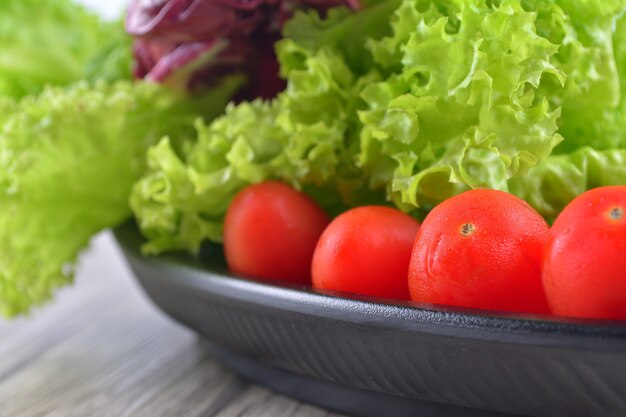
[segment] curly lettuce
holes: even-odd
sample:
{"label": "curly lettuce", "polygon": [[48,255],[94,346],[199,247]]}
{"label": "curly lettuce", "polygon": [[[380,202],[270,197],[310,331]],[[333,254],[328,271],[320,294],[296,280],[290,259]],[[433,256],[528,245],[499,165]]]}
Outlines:
{"label": "curly lettuce", "polygon": [[577,196],[589,189],[604,186],[626,184],[626,148],[605,150],[599,150],[589,147],[583,147],[572,153],[553,155],[547,158],[525,175],[517,177],[511,180],[509,185],[512,192],[525,200],[542,213],[548,220],[553,221],[564,207]]}
{"label": "curly lettuce", "polygon": [[[559,121],[560,130],[566,139],[553,153],[525,175],[512,178],[509,182],[510,191],[523,198],[536,208],[549,220],[553,220],[568,203],[584,191],[601,186],[626,184],[626,81],[626,16],[623,12],[625,2],[617,1],[588,4],[573,1],[562,2],[577,19],[572,19],[584,32],[579,41],[585,43],[585,47],[575,45],[573,38],[566,43],[575,46],[563,50],[562,55],[570,57],[570,64],[578,68],[570,71],[575,74],[568,82],[569,90],[568,95],[576,97],[565,102],[562,117]],[[582,27],[582,16],[592,17],[594,12],[598,27]],[[595,49],[590,47],[593,42],[601,46]]]}
{"label": "curly lettuce", "polygon": [[[269,178],[281,179],[307,191],[324,204],[340,209],[367,202],[391,203],[409,212],[427,209],[454,194],[470,188],[485,187],[509,191],[528,197],[548,217],[554,208],[544,204],[546,188],[538,189],[554,160],[567,176],[595,158],[598,151],[606,161],[619,161],[614,153],[624,148],[622,60],[626,49],[621,21],[626,1],[522,0],[386,0],[370,3],[358,14],[336,9],[323,18],[313,12],[297,14],[284,28],[285,38],[276,44],[282,75],[287,81],[287,89],[271,102],[233,104],[223,117],[210,124],[199,126],[199,140],[184,152],[174,152],[165,140],[149,152],[150,169],[133,190],[131,207],[150,241],[145,248],[151,253],[177,249],[197,251],[203,239],[221,240],[221,220],[232,196],[245,185]],[[619,173],[597,176],[592,169],[585,185],[619,181]]]}
{"label": "curly lettuce", "polygon": [[[259,101],[228,106],[224,115],[208,125],[199,119],[196,124],[198,139],[178,152],[167,136],[148,151],[148,171],[134,187],[130,201],[140,227],[149,241],[144,247],[145,252],[154,254],[174,250],[198,251],[204,240],[221,241],[224,215],[235,194],[247,185],[271,178],[281,179],[312,194],[329,212],[339,212],[343,206],[339,191],[343,188],[354,194],[355,187],[361,180],[348,161],[340,162],[341,158],[349,159],[350,155],[343,144],[345,126],[327,125],[323,122],[309,123],[300,119],[285,118],[280,105]],[[366,192],[357,196],[362,200]]]}
{"label": "curly lettuce", "polygon": [[193,134],[193,120],[201,114],[208,118],[220,113],[238,83],[235,79],[225,82],[199,103],[176,95],[156,85],[120,81],[112,84],[100,82],[93,86],[83,83],[67,88],[47,88],[38,96],[25,98],[19,101],[0,99],[0,313],[9,316],[24,312],[50,298],[57,287],[71,282],[73,265],[79,251],[85,247],[92,235],[105,228],[115,226],[131,216],[128,200],[132,185],[145,170],[145,151],[166,133],[183,139]]}
{"label": "curly lettuce", "polygon": [[369,107],[358,114],[362,123],[360,165],[383,186],[387,185],[390,197],[397,203],[414,206],[434,204],[466,188],[485,187],[505,189],[507,179],[524,171],[549,155],[561,139],[556,127],[560,111],[537,93],[547,83],[558,88],[565,82],[566,74],[550,60],[559,47],[537,33],[534,26],[535,13],[524,10],[518,1],[503,1],[497,6],[487,2],[443,2],[426,6],[421,2],[405,1],[396,12],[392,36],[368,43],[375,60],[385,74],[384,79],[367,87],[361,94]]}
{"label": "curly lettuce", "polygon": [[[389,32],[386,23],[396,6],[391,3],[384,2],[353,15],[346,10],[331,10],[325,20],[314,14],[298,14],[286,27],[287,39],[279,43],[278,52],[282,73],[288,80],[288,88],[272,101],[256,101],[229,105],[224,115],[209,124],[197,122],[197,140],[178,153],[165,138],[148,152],[149,170],[136,184],[131,195],[131,206],[141,230],[148,239],[144,252],[153,254],[174,250],[197,252],[205,239],[221,242],[223,219],[227,208],[234,195],[246,185],[269,179],[280,179],[310,194],[330,213],[336,213],[351,205],[385,202],[384,191],[370,190],[354,158],[354,151],[358,143],[359,126],[355,111],[363,105],[360,94],[366,84],[378,78],[375,73],[366,73],[368,64],[355,55],[352,62],[345,62],[343,54],[361,46],[371,31],[384,35]],[[363,73],[354,72],[354,65]]]}

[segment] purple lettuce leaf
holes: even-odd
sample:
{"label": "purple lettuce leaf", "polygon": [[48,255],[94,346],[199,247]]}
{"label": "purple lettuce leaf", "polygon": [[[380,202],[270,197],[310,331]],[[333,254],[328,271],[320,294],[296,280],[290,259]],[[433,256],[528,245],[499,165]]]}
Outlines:
{"label": "purple lettuce leaf", "polygon": [[132,0],[126,19],[126,31],[136,38],[134,48],[136,77],[169,85],[176,89],[194,90],[215,84],[225,75],[239,72],[248,75],[248,87],[239,95],[242,99],[258,97],[271,98],[285,87],[285,82],[278,77],[278,66],[273,48],[274,42],[279,39],[283,23],[298,9],[313,8],[324,14],[329,8],[343,5],[355,9],[360,7],[359,0]]}

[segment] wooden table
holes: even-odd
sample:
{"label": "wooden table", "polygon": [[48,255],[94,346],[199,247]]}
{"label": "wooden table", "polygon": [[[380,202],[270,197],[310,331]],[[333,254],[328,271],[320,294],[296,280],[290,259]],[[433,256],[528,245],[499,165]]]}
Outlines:
{"label": "wooden table", "polygon": [[154,417],[265,416],[269,417],[306,416],[339,416],[293,400],[245,382],[224,369],[209,357],[194,334],[164,316],[151,305],[138,288],[111,235],[107,233],[97,237],[80,262],[75,286],[61,291],[53,302],[28,317],[8,322],[0,320],[0,417]]}

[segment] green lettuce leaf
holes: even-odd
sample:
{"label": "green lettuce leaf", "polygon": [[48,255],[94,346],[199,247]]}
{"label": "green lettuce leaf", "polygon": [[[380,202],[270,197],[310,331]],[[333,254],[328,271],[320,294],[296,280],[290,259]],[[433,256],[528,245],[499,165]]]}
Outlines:
{"label": "green lettuce leaf", "polygon": [[624,28],[617,28],[616,19],[624,20],[620,17],[626,5],[626,1],[557,1],[542,0],[525,2],[537,12],[536,28],[539,34],[560,47],[557,53],[551,61],[567,75],[564,88],[553,90],[549,84],[545,84],[545,88],[539,95],[547,98],[553,107],[557,106],[562,109],[559,121],[559,133],[566,139],[555,149],[555,153],[569,153],[581,147],[591,145],[597,149],[613,149],[624,143],[624,121],[619,109],[622,105],[624,87],[619,70],[619,55],[614,48],[623,48],[623,40],[619,40]]}
{"label": "green lettuce leaf", "polygon": [[578,195],[590,189],[602,186],[626,184],[626,148],[606,150],[596,150],[590,147],[583,147],[573,153],[554,155],[547,158],[525,175],[514,178],[510,181],[510,188],[512,192],[524,199],[551,221],[553,221],[563,208]]}
{"label": "green lettuce leaf", "polygon": [[[525,199],[552,222],[563,208],[578,195],[589,189],[602,186],[626,184],[626,81],[626,35],[626,15],[622,14],[615,20],[614,16],[624,9],[624,1],[596,2],[561,1],[561,5],[572,15],[571,20],[582,33],[577,37],[568,36],[559,54],[560,59],[571,68],[567,71],[573,75],[568,78],[562,117],[559,121],[560,131],[566,139],[551,155],[523,176],[512,178],[509,183],[510,191]],[[539,21],[544,21],[539,27],[548,27],[549,14],[540,14]],[[545,10],[555,6],[551,2],[547,1],[541,4]],[[593,19],[597,24],[593,26],[584,26],[588,19]],[[541,29],[548,36],[553,36],[547,30]]]}
{"label": "green lettuce leaf", "polygon": [[79,251],[86,246],[92,235],[105,228],[117,225],[131,216],[128,200],[132,185],[145,170],[145,151],[166,133],[183,139],[193,134],[193,120],[200,115],[211,117],[220,112],[238,84],[234,79],[224,83],[199,103],[179,97],[157,85],[126,82],[110,84],[99,82],[92,86],[82,83],[67,89],[48,88],[38,97],[27,97],[18,102],[6,99],[0,101],[0,313],[8,316],[23,312],[49,299],[56,288],[71,281],[71,268]]}
{"label": "green lettuce leaf", "polygon": [[[205,239],[221,242],[224,215],[235,194],[247,185],[272,178],[285,180],[297,188],[303,188],[316,199],[331,213],[337,213],[345,207],[339,194],[343,186],[351,194],[356,186],[350,182],[350,163],[339,164],[339,160],[346,154],[343,143],[343,128],[336,126],[327,126],[323,123],[298,122],[277,111],[278,104],[255,101],[227,107],[226,114],[208,125],[198,119],[196,126],[198,135],[196,142],[179,151],[173,147],[169,138],[164,138],[148,152],[149,170],[134,187],[130,201],[139,225],[149,242],[144,247],[145,252],[152,254],[170,250],[185,250],[196,253]],[[354,182],[359,182],[358,173],[352,173]],[[359,194],[361,199],[369,193]]]}
{"label": "green lettuce leaf", "polygon": [[522,175],[552,153],[570,152],[588,144],[603,149],[613,149],[624,137],[618,108],[620,101],[620,80],[613,51],[615,21],[625,6],[625,2],[576,1],[427,2],[405,1],[397,13],[393,36],[369,44],[377,62],[390,74],[362,92],[371,109],[360,113],[363,124],[360,160],[364,169],[388,185],[391,198],[399,205],[429,207],[467,188],[485,187],[508,190],[508,179]]}
{"label": "green lettuce leaf", "polygon": [[97,16],[70,0],[12,0],[0,2],[0,94],[18,98],[41,91],[45,85],[66,85],[85,79],[93,80],[101,78],[106,80],[131,79],[131,39],[125,33],[121,22],[102,22]]}

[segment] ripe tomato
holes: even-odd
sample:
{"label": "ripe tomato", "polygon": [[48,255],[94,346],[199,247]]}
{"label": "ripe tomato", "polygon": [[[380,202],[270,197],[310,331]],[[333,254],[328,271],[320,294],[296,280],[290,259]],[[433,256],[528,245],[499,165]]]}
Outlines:
{"label": "ripe tomato", "polygon": [[445,201],[433,209],[425,219],[416,238],[409,270],[409,286],[412,300],[422,302],[493,310],[544,313],[549,311],[541,280],[541,261],[543,246],[548,237],[549,227],[545,220],[524,201],[512,195],[501,191],[477,189],[460,194]]}
{"label": "ripe tomato", "polygon": [[224,224],[224,251],[229,268],[236,273],[263,279],[275,279],[301,284],[311,284],[311,261],[317,241],[330,219],[317,204],[307,196],[280,182],[269,181],[260,184],[249,186],[236,195],[228,209]]}
{"label": "ripe tomato", "polygon": [[566,316],[611,319],[626,319],[626,186],[614,186],[593,189],[577,197],[560,213],[551,230],[549,241],[546,247],[543,269],[543,281],[550,306],[555,314]]}
{"label": "ripe tomato", "polygon": [[407,280],[407,272],[413,243],[420,224],[407,214],[392,208],[376,206],[365,206],[350,210],[335,218],[322,234],[315,250],[312,267],[313,286],[317,288],[350,292],[393,299],[409,299]]}

